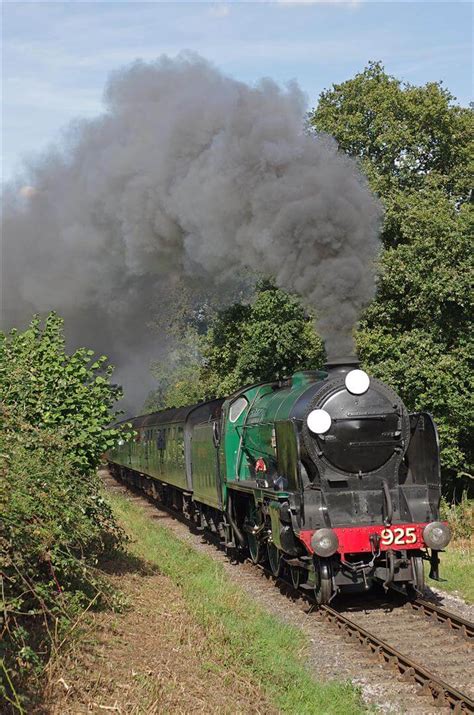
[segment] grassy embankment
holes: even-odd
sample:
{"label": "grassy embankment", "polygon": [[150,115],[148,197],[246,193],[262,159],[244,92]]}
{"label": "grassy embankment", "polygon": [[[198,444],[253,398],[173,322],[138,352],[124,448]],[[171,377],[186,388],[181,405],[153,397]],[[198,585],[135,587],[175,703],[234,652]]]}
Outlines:
{"label": "grassy embankment", "polygon": [[442,506],[442,518],[448,521],[453,533],[453,540],[448,546],[446,552],[440,555],[441,563],[440,574],[442,578],[447,580],[438,583],[427,579],[428,585],[434,585],[445,591],[456,593],[470,603],[474,603],[474,501],[464,497],[458,505],[449,505],[445,503]]}
{"label": "grassy embankment", "polygon": [[441,555],[440,575],[444,580],[438,583],[427,578],[427,585],[433,585],[437,588],[460,596],[468,602],[474,604],[474,549],[472,543],[465,541],[454,541],[447,548],[446,552]]}
{"label": "grassy embankment", "polygon": [[121,495],[113,494],[108,497],[119,520],[133,541],[129,547],[133,553],[158,567],[178,587],[191,614],[205,629],[207,635],[223,661],[228,663],[230,668],[253,682],[282,713],[308,713],[329,715],[339,713],[346,715],[364,712],[364,707],[356,689],[346,683],[315,681],[305,666],[304,659],[307,644],[303,633],[294,627],[281,623],[252,602],[250,598],[228,580],[221,565],[205,555],[194,550],[165,529],[152,522],[140,506]]}

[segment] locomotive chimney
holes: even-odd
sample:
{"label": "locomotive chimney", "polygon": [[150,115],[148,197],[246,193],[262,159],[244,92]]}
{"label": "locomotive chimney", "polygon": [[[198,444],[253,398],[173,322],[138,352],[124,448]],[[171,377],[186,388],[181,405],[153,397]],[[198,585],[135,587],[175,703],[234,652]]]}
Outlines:
{"label": "locomotive chimney", "polygon": [[356,356],[345,356],[347,357],[332,358],[328,358],[328,360],[324,366],[324,369],[333,376],[339,373],[341,375],[358,368],[360,363]]}

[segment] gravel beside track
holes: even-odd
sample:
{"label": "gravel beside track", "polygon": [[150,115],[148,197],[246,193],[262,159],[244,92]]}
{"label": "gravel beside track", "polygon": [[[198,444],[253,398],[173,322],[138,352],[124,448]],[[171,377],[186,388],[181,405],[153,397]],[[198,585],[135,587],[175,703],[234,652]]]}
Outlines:
{"label": "gravel beside track", "polygon": [[[360,688],[365,702],[383,712],[435,715],[451,712],[447,707],[435,705],[430,696],[420,696],[421,688],[411,682],[401,682],[400,675],[396,669],[375,659],[357,643],[349,641],[326,619],[312,610],[305,599],[296,596],[282,583],[279,588],[265,572],[248,563],[231,563],[223,551],[184,520],[119,483],[104,469],[101,473],[107,488],[122,493],[142,507],[151,519],[168,529],[179,538],[222,564],[227,575],[256,602],[277,618],[300,628],[307,636],[310,645],[306,663],[318,679],[348,680]],[[472,664],[472,646],[458,633],[448,630],[444,625],[425,619],[421,614],[401,605],[400,600],[387,597],[375,599],[370,605],[360,599],[335,600],[331,605],[348,618],[420,663],[451,685],[474,698],[474,682]],[[451,597],[446,605],[439,591],[435,594],[428,589],[425,598],[436,602],[447,610],[456,611],[467,620],[474,620],[474,609]]]}

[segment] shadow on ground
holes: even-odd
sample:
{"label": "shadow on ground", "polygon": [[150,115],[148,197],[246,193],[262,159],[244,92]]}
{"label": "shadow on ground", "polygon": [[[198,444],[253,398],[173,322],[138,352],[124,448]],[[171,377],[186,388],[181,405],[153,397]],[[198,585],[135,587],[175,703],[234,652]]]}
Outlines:
{"label": "shadow on ground", "polygon": [[141,558],[128,552],[120,550],[116,550],[111,553],[98,564],[99,569],[109,575],[116,575],[135,574],[141,576],[150,576],[160,574],[160,569]]}

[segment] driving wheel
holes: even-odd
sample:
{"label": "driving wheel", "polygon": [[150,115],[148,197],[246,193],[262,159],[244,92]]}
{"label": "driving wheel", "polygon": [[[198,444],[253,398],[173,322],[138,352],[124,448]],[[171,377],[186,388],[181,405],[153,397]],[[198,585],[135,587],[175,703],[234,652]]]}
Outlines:
{"label": "driving wheel", "polygon": [[321,605],[329,603],[333,592],[332,579],[332,572],[329,561],[325,559],[319,559],[315,565],[315,588],[314,590],[317,603]]}

